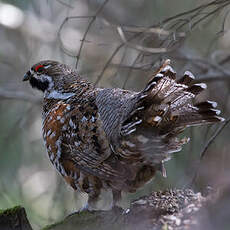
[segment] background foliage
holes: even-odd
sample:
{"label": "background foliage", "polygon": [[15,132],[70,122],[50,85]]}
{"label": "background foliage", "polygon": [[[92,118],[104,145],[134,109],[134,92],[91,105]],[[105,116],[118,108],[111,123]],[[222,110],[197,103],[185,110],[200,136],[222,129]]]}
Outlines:
{"label": "background foliage", "polygon": [[[229,66],[230,58],[230,21],[229,8],[230,2],[226,0],[206,1],[193,0],[189,1],[171,0],[129,0],[125,1],[119,0],[30,0],[0,1],[0,137],[0,208],[4,209],[19,204],[25,207],[34,228],[38,229],[46,224],[59,220],[69,213],[78,209],[82,206],[86,199],[85,194],[75,193],[63,181],[53,168],[46,155],[41,136],[41,107],[42,95],[32,89],[22,82],[22,77],[31,65],[43,59],[53,59],[69,64],[78,71],[80,75],[102,87],[122,87],[128,89],[138,90],[142,89],[153,71],[159,64],[162,59],[170,58],[179,76],[186,70],[192,71],[196,77],[197,82],[204,82],[208,84],[208,89],[199,99],[208,99],[218,101],[218,107],[227,120],[230,116],[230,70]],[[229,185],[230,161],[229,151],[230,147],[229,139],[230,131],[228,123],[202,127],[190,128],[186,131],[186,135],[192,137],[190,143],[179,153],[175,154],[172,160],[166,163],[168,178],[157,175],[155,179],[136,194],[125,196],[126,201],[155,190],[174,187],[192,187],[197,191],[205,192],[209,185],[216,189],[224,186]],[[17,13],[13,12],[10,7],[15,6]],[[200,160],[201,153],[205,156]],[[214,141],[209,143],[214,135]],[[219,129],[221,133],[215,133]]]}

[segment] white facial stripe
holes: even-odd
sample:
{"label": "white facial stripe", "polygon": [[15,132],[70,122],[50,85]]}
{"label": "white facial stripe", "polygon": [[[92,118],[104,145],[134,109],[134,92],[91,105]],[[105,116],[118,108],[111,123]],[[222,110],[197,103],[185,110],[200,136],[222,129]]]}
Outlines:
{"label": "white facial stripe", "polygon": [[[44,98],[51,99],[67,99],[75,95],[74,93],[67,93],[59,92],[53,89],[54,85],[54,83],[51,77],[47,75],[41,74],[42,75],[37,75],[32,69],[31,72],[33,71],[34,78],[36,76],[37,80],[38,78],[43,82],[47,81],[49,82],[49,86],[47,90],[45,91]],[[49,68],[51,66],[49,65],[47,66],[45,66],[45,68]]]}
{"label": "white facial stripe", "polygon": [[55,90],[49,91],[51,92],[47,91],[44,95],[45,98],[52,99],[67,99],[75,95],[74,93],[65,93],[59,92]]}

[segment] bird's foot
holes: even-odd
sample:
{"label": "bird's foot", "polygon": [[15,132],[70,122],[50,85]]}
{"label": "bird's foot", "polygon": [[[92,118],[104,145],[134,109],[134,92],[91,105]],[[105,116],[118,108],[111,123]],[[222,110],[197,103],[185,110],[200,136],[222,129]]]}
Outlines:
{"label": "bird's foot", "polygon": [[127,209],[123,209],[122,215],[127,215],[130,211],[130,209],[128,207]]}

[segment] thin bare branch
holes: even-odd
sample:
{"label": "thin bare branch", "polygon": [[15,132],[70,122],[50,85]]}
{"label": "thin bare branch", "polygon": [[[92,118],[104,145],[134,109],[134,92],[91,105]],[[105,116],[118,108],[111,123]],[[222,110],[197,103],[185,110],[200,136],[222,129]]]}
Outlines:
{"label": "thin bare branch", "polygon": [[135,49],[142,52],[146,52],[154,54],[159,53],[163,53],[167,52],[167,49],[165,48],[153,48],[141,46],[136,44],[132,44],[131,42],[128,42],[123,31],[121,27],[117,27],[118,35],[119,33],[120,37],[124,44],[131,48]]}
{"label": "thin bare branch", "polygon": [[57,2],[65,6],[66,7],[73,9],[74,7],[71,5],[67,3],[60,0],[56,0]]}
{"label": "thin bare branch", "polygon": [[96,16],[94,16],[90,21],[86,29],[82,39],[81,42],[80,49],[79,47],[78,55],[76,57],[76,61],[75,68],[77,69],[80,58],[80,57],[84,43],[84,42],[89,31],[92,25],[96,18]]}
{"label": "thin bare branch", "polygon": [[[182,23],[178,24],[174,24],[177,26],[174,30],[178,34],[179,30],[187,24],[189,24],[189,30],[193,29],[202,21],[206,19],[214,13],[218,12],[229,4],[230,4],[230,2],[225,0],[226,1],[212,1],[211,3],[205,4],[202,5],[186,12],[181,13],[167,19],[166,19],[161,23],[156,24],[149,27],[139,33],[136,34],[127,41],[121,28],[118,31],[123,43],[120,44],[106,63],[101,73],[98,77],[95,83],[96,84],[99,82],[108,66],[109,66],[113,58],[123,46],[129,44],[128,42],[132,41],[135,37],[136,38],[152,27],[157,28],[161,25],[162,26],[163,24],[163,26],[172,21],[177,20],[181,21]],[[218,7],[211,11],[212,13],[207,14],[199,19],[199,23],[196,21],[192,23],[191,24],[191,20],[195,19],[199,16],[201,15],[204,10],[209,8],[211,6],[216,6]],[[144,52],[153,51],[153,54],[155,54],[157,50],[150,50],[151,48],[144,49],[142,48],[147,48],[138,45],[134,45],[134,48],[132,45],[131,47],[136,49],[139,51]],[[164,40],[160,46],[164,49],[167,49],[164,47],[164,43],[170,41],[170,36],[174,37],[175,39],[175,33],[170,33]],[[178,40],[172,39],[173,43],[177,42],[177,43],[184,40],[184,37],[183,40]],[[182,18],[182,17],[186,16],[187,14],[188,19]],[[168,50],[163,50],[163,54],[164,53]],[[224,71],[222,70],[219,67],[219,71]],[[170,44],[168,44],[169,48]],[[216,68],[218,68],[217,65]],[[226,80],[225,77],[224,80]]]}
{"label": "thin bare branch", "polygon": [[125,88],[130,77],[132,72],[133,68],[142,54],[143,53],[139,53],[133,62],[129,70],[126,78],[123,84],[123,88],[122,86],[123,90]]}
{"label": "thin bare branch", "polygon": [[57,35],[59,42],[60,42],[62,51],[66,54],[71,57],[74,57],[75,58],[79,56],[72,54],[65,48],[61,38],[61,33],[66,23],[71,20],[80,19],[87,19],[95,17],[93,16],[69,16],[71,17],[66,17],[63,21],[59,28]]}
{"label": "thin bare branch", "polygon": [[209,17],[215,15],[215,13],[216,13],[221,10],[226,6],[229,5],[229,2],[223,5],[224,6],[219,7],[216,9],[210,12],[204,16],[202,17],[198,20],[192,24],[191,29],[193,29],[196,25],[201,24],[199,23],[205,20]]}
{"label": "thin bare branch", "polygon": [[223,65],[229,62],[230,60],[230,55],[227,55],[224,59],[219,62],[219,65]]}
{"label": "thin bare branch", "polygon": [[115,72],[114,77],[116,77],[119,71],[122,67],[123,66],[121,66],[124,60],[125,60],[127,50],[127,46],[126,48],[125,46],[124,51],[120,60],[119,64],[116,65],[117,69],[116,67],[116,74]]}
{"label": "thin bare branch", "polygon": [[201,161],[204,157],[206,153],[209,146],[213,143],[216,138],[224,129],[228,124],[230,122],[230,118],[228,118],[223,124],[223,125],[218,128],[214,134],[209,140],[205,146],[203,150],[200,155],[200,156]]}
{"label": "thin bare branch", "polygon": [[161,25],[163,25],[169,22],[182,17],[186,15],[192,14],[193,13],[200,12],[205,9],[206,9],[211,6],[220,5],[226,3],[230,4],[230,2],[227,0],[215,0],[211,2],[206,4],[203,4],[191,10],[186,11],[182,13],[180,13],[171,17],[168,18],[162,21]]}
{"label": "thin bare branch", "polygon": [[[113,59],[120,50],[126,43],[122,42],[122,43],[118,45],[106,63],[103,68],[101,72],[98,76],[94,84],[95,85],[97,85],[101,79],[103,77],[104,73],[110,64]],[[129,42],[141,35],[144,33],[142,32],[138,33],[137,33],[132,36],[132,37],[127,40],[127,42]]]}
{"label": "thin bare branch", "polygon": [[104,67],[101,72],[98,76],[94,84],[95,85],[97,85],[101,79],[105,71],[108,67],[110,64],[112,60],[123,46],[124,46],[124,43],[121,43],[114,51],[112,55],[111,55],[109,59],[104,66]]}
{"label": "thin bare branch", "polygon": [[[168,31],[162,28],[156,28],[140,27],[135,27],[127,26],[123,26],[122,29],[127,32],[138,33],[153,33],[159,35],[169,35],[173,32],[172,31]],[[186,33],[182,32],[181,32],[177,34],[178,36],[185,37]]]}
{"label": "thin bare branch", "polygon": [[197,169],[193,178],[191,182],[190,186],[194,184],[197,178],[201,165],[202,160],[205,156],[207,151],[210,146],[214,141],[220,134],[229,123],[230,122],[230,118],[228,118],[215,132],[208,141],[204,147],[200,154],[200,159]]}
{"label": "thin bare branch", "polygon": [[[215,77],[208,77],[202,76],[198,79],[196,79],[195,78],[194,83],[203,83],[201,82],[205,83],[208,83],[218,81],[223,81],[230,82],[230,75],[226,76],[215,75]],[[207,75],[210,76],[210,74]]]}
{"label": "thin bare branch", "polygon": [[37,97],[33,96],[23,92],[17,91],[10,91],[0,88],[0,99],[10,99],[26,101],[38,104],[41,103],[41,99]]}
{"label": "thin bare branch", "polygon": [[96,19],[97,17],[101,12],[105,6],[108,2],[110,0],[105,0],[103,4],[101,6],[97,11],[90,21],[87,27],[83,36],[79,50],[77,57],[76,64],[75,63],[75,68],[77,69],[80,58],[81,53],[84,43],[84,42],[89,31],[92,25]]}

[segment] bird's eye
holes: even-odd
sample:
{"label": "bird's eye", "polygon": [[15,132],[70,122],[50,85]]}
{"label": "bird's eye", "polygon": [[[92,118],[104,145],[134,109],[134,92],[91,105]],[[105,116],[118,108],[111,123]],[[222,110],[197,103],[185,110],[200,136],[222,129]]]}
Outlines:
{"label": "bird's eye", "polygon": [[35,71],[38,72],[42,72],[44,70],[44,66],[42,65],[38,65],[35,67]]}

